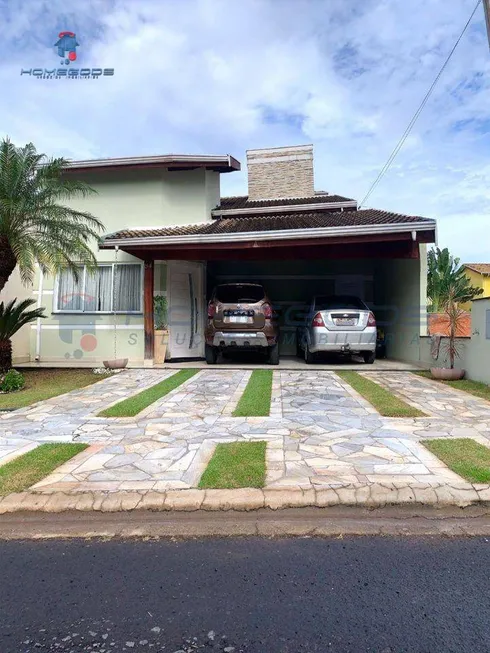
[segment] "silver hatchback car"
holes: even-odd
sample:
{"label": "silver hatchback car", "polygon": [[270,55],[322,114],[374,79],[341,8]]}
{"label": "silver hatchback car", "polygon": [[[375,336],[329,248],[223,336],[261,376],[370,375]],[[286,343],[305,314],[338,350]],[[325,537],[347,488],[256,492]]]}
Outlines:
{"label": "silver hatchback car", "polygon": [[360,354],[366,363],[373,363],[375,359],[377,333],[375,316],[364,302],[359,297],[343,295],[317,296],[312,299],[304,325],[297,330],[297,353],[308,363],[313,362],[317,353],[331,353]]}

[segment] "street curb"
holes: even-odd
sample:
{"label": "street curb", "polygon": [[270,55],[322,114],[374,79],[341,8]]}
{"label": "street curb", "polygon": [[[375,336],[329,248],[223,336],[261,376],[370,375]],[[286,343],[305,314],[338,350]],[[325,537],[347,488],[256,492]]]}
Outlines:
{"label": "street curb", "polygon": [[157,491],[147,490],[143,491],[87,492],[72,493],[66,492],[25,492],[11,494],[0,499],[0,514],[31,511],[50,513],[73,511],[117,512],[139,510],[164,511],[252,511],[264,508],[275,510],[304,507],[354,506],[364,508],[377,508],[393,505],[431,506],[436,507],[465,507],[473,505],[490,506],[490,485],[485,484],[453,483],[434,485],[426,483],[410,484],[393,482],[384,484],[375,483],[367,484],[356,483],[316,489],[304,489],[297,487],[266,488],[262,489],[206,490],[194,489]]}

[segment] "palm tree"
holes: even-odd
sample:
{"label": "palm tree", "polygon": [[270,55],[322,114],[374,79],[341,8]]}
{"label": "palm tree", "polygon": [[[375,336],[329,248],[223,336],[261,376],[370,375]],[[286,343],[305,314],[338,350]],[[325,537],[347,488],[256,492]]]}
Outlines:
{"label": "palm tree", "polygon": [[0,292],[17,264],[23,282],[27,284],[33,281],[36,262],[43,272],[55,273],[64,267],[69,267],[77,278],[77,265],[94,266],[96,259],[89,245],[91,238],[97,238],[103,226],[101,222],[89,213],[76,210],[65,205],[68,200],[95,192],[85,183],[68,177],[64,172],[68,162],[62,158],[50,158],[37,152],[33,144],[18,148],[7,138],[0,143]]}
{"label": "palm tree", "polygon": [[428,251],[428,268],[427,291],[429,302],[430,312],[438,312],[445,311],[448,304],[461,304],[472,300],[479,295],[483,293],[483,289],[474,287],[466,276],[464,266],[460,265],[460,259],[452,256],[447,248],[442,249],[436,248]]}
{"label": "palm tree", "polygon": [[5,305],[2,301],[0,304],[0,372],[3,373],[9,370],[12,366],[12,351],[11,338],[21,327],[39,318],[45,318],[42,307],[27,311],[29,307],[36,303],[36,299],[26,299],[16,304],[16,298]]}

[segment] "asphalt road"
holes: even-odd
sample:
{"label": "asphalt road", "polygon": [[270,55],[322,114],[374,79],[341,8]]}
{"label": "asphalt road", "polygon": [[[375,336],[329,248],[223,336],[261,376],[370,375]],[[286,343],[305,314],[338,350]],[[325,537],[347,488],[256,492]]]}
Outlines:
{"label": "asphalt road", "polygon": [[343,539],[209,539],[178,541],[13,541],[0,543],[0,653],[59,651],[121,652],[164,651],[214,651],[258,653],[295,652],[458,653],[490,652],[490,540],[486,538],[381,538],[366,537]]}

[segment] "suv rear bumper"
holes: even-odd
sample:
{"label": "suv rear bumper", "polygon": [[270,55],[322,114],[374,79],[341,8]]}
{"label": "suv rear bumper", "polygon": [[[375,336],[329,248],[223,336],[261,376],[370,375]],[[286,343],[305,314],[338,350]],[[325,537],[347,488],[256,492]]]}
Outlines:
{"label": "suv rear bumper", "polygon": [[235,347],[258,348],[270,346],[267,339],[266,335],[262,332],[215,332],[213,338],[212,345],[218,347]]}

